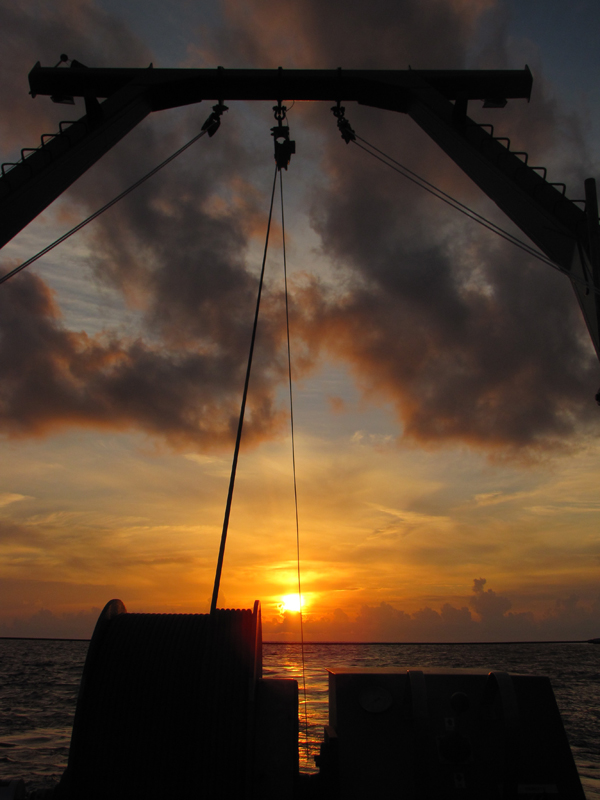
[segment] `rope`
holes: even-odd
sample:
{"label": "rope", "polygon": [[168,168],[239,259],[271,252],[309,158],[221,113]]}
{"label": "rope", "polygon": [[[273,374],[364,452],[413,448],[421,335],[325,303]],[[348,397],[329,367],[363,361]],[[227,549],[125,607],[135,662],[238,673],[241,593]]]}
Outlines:
{"label": "rope", "polygon": [[145,182],[190,147],[199,139],[207,133],[210,133],[212,126],[203,129],[203,130],[170,156],[124,191],[95,212],[26,261],[4,275],[0,277],[0,284],[6,281],[27,267],[52,250],[98,217]]}
{"label": "rope", "polygon": [[282,227],[284,282],[288,365],[288,378],[289,390],[292,457],[296,534],[297,556],[297,571],[299,606],[301,642],[302,670],[304,706],[306,760],[308,764],[309,758],[308,723],[306,681],[305,654],[303,628],[302,595],[300,559],[300,544],[298,502],[295,450],[293,399],[290,336],[288,290],[285,233],[284,202],[283,197],[283,173],[279,169],[280,181],[281,215]]}
{"label": "rope", "polygon": [[211,613],[216,612],[227,534],[232,502],[238,460],[243,427],[244,417],[252,363],[264,277],[272,215],[278,167],[276,165],[273,183],[263,257],[258,292],[253,328],[244,387],[239,419],[228,493],[217,565],[214,583],[211,605]]}
{"label": "rope", "polygon": [[[355,134],[354,144],[362,150],[445,203],[474,221],[548,266],[565,275],[573,282],[578,283],[590,291],[600,295],[600,289],[591,285],[586,280],[574,275],[569,271],[544,256],[530,245],[499,226],[437,187],[359,136]],[[355,140],[360,140],[361,144]]]}

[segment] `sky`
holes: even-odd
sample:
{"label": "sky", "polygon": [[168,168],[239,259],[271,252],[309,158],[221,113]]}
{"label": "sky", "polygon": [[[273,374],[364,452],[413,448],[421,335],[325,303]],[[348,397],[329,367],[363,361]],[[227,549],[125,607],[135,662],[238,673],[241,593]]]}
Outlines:
{"label": "sky", "polygon": [[[304,633],[312,641],[475,641],[585,639],[600,635],[600,410],[595,402],[600,370],[570,283],[564,276],[466,219],[340,137],[327,103],[296,103],[287,113],[297,151],[284,178]],[[89,637],[103,604],[118,596],[132,612],[207,613],[221,532],[273,179],[272,104],[231,102],[216,136],[205,138],[94,223],[0,288],[0,636]],[[91,67],[174,67],[434,69],[522,69],[527,63],[535,76],[531,101],[513,100],[502,111],[470,103],[469,116],[492,125],[579,200],[585,177],[600,177],[599,6],[592,0],[370,0],[279,0],[173,0],[0,1],[0,25],[3,31],[0,142],[3,163],[85,110],[28,97],[27,73],[37,61],[53,67],[63,52]],[[296,538],[287,374],[280,212],[276,209],[219,601],[219,606],[248,608],[261,599],[265,640],[286,641],[298,638]],[[210,103],[151,114],[0,252],[0,273],[16,266],[122,191],[195,135],[210,112]],[[510,222],[407,116],[346,103],[346,116],[359,135],[478,212],[513,231]]]}

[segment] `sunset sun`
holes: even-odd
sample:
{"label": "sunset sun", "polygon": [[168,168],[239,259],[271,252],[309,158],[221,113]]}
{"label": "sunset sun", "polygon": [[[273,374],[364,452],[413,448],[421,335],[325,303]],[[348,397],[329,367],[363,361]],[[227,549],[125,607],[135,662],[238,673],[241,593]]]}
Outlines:
{"label": "sunset sun", "polygon": [[291,612],[297,613],[305,606],[306,602],[304,596],[301,603],[299,594],[298,593],[282,596],[278,606],[280,613]]}

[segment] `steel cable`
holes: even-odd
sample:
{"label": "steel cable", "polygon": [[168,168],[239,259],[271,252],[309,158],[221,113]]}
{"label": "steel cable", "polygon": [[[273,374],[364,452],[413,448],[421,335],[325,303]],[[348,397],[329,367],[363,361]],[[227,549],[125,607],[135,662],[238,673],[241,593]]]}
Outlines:
{"label": "steel cable", "polygon": [[279,169],[280,182],[281,214],[285,304],[288,365],[288,375],[290,410],[291,440],[295,513],[297,557],[297,572],[299,607],[303,687],[304,703],[306,761],[308,762],[309,756],[308,723],[306,681],[305,654],[303,628],[302,593],[301,582],[299,520],[296,469],[294,424],[293,397],[293,389],[291,359],[289,312],[286,249],[283,186],[283,172]]}
{"label": "steel cable", "polygon": [[218,596],[230,515],[238,460],[242,434],[245,410],[249,385],[258,321],[268,248],[277,176],[277,167],[275,167],[266,235],[253,327],[245,380],[239,419],[228,493],[214,584],[211,605],[211,613],[216,612]]}
{"label": "steel cable", "polygon": [[590,285],[588,281],[580,278],[544,256],[533,247],[499,226],[437,187],[356,134],[354,144],[362,150],[418,186],[469,218],[548,266],[565,275],[572,281],[577,283],[596,294],[600,294],[600,289]]}
{"label": "steel cable", "polygon": [[106,211],[137,188],[184,152],[209,131],[209,129],[204,129],[179,149],[141,178],[121,193],[67,232],[33,256],[12,270],[0,277],[0,284],[6,281],[30,265],[62,243]]}

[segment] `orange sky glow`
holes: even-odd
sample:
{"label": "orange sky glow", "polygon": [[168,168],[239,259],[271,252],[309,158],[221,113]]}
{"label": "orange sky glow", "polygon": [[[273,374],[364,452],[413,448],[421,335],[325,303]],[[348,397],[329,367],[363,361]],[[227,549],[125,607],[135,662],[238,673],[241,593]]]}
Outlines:
{"label": "orange sky glow", "polygon": [[[600,418],[594,401],[600,370],[568,279],[464,219],[341,139],[325,103],[290,107],[288,120],[298,150],[284,176],[304,633],[309,641],[472,641],[585,639],[600,635]],[[273,173],[270,105],[232,102],[216,137],[205,138],[131,197],[14,279],[0,286],[0,636],[88,637],[105,602],[118,596],[130,611],[207,613],[210,605]],[[64,119],[65,109],[27,95],[26,74],[37,60],[54,65],[58,54],[48,31],[65,18],[65,49],[90,66],[272,66],[402,68],[520,68],[529,60],[535,76],[532,102],[512,101],[505,110],[470,107],[468,111],[547,167],[552,180],[566,180],[570,197],[581,197],[583,178],[600,174],[598,89],[581,78],[577,108],[569,91],[577,77],[551,63],[552,35],[509,2],[408,2],[413,13],[387,19],[374,9],[345,9],[332,40],[328,5],[302,0],[290,16],[262,1],[210,3],[202,12],[185,3],[170,46],[159,35],[160,24],[131,18],[107,1],[57,3],[43,20],[19,10],[6,37],[10,64],[0,96],[11,124],[0,123],[3,163]],[[293,641],[299,637],[295,512],[288,402],[280,213],[276,210],[246,419],[218,605],[249,608],[261,599],[264,640]],[[21,262],[114,196],[194,135],[210,111],[202,105],[152,114],[0,253],[0,273]],[[347,114],[358,132],[500,225],[511,225],[497,208],[404,116],[348,104]],[[581,55],[595,65],[596,49],[582,44]]]}

